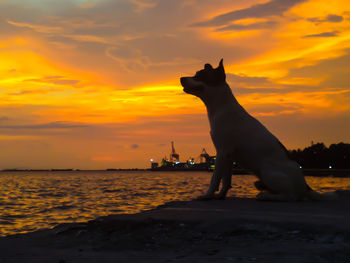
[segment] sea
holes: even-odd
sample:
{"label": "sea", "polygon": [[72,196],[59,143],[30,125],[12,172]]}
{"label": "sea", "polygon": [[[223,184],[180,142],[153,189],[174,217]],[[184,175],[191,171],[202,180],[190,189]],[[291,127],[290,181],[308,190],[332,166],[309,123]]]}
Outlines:
{"label": "sea", "polygon": [[[158,206],[171,201],[185,201],[195,198],[204,192],[209,184],[211,173],[205,172],[174,172],[152,171],[25,171],[12,171],[8,172],[0,172],[0,236],[4,236],[29,232],[45,228],[51,228],[61,223],[84,222],[103,216],[114,214],[129,214],[156,208]],[[324,177],[305,177],[311,188],[321,192],[339,190],[350,190],[350,178]],[[258,192],[253,184],[256,179],[254,175],[233,175],[232,182],[232,188],[227,196],[254,198]]]}

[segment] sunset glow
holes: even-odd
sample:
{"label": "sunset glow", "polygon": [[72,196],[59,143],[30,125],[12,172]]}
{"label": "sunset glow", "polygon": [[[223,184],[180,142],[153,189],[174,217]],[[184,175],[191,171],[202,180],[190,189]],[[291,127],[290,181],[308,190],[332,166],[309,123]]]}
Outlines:
{"label": "sunset glow", "polygon": [[182,91],[179,76],[192,75],[208,62],[215,66],[224,57],[227,80],[239,102],[273,132],[289,148],[305,147],[312,141],[321,141],[327,144],[350,141],[350,8],[347,0],[288,0],[208,1],[190,0],[172,1],[150,0],[77,0],[71,1],[1,0],[0,5],[0,169],[19,168],[70,168],[91,169],[148,167],[150,157],[158,161],[170,152],[170,141],[173,141],[182,161],[190,157],[196,158],[204,146],[210,154],[215,154],[209,135],[209,127],[203,103]]}

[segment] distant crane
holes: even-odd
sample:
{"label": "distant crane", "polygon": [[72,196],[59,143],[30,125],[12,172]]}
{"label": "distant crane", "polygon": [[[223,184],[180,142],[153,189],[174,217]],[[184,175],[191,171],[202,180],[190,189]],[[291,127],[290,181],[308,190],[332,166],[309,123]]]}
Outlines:
{"label": "distant crane", "polygon": [[170,161],[172,162],[177,161],[175,162],[179,162],[179,154],[178,154],[175,152],[174,143],[172,140],[171,144],[172,146],[172,150],[170,154]]}
{"label": "distant crane", "polygon": [[201,153],[200,156],[200,163],[206,163],[209,159],[210,156],[209,155],[206,151],[205,148],[203,148]]}

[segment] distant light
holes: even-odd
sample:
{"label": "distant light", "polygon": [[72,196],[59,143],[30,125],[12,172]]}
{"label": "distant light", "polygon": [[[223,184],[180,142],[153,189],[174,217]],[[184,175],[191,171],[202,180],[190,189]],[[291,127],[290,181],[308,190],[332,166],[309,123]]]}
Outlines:
{"label": "distant light", "polygon": [[329,165],[329,169],[332,169],[332,167],[333,166]]}
{"label": "distant light", "polygon": [[152,162],[155,160],[152,158],[149,160]]}
{"label": "distant light", "polygon": [[300,170],[302,167],[303,166],[299,166]]}
{"label": "distant light", "polygon": [[175,163],[175,164],[179,164],[181,162],[178,161],[176,162]]}

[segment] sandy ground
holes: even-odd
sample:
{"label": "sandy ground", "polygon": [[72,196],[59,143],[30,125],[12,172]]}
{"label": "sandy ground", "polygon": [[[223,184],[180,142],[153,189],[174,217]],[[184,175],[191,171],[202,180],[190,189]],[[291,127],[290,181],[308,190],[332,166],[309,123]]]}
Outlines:
{"label": "sandy ground", "polygon": [[169,203],[154,210],[132,215],[113,215],[101,218],[85,223],[60,225],[52,229],[38,231],[28,234],[0,238],[0,262],[55,262],[59,263],[84,262],[212,262],[326,262],[350,262],[350,192],[342,192],[338,201],[288,203],[274,202],[261,202],[251,199],[239,199],[233,198],[226,200],[178,202]]}

